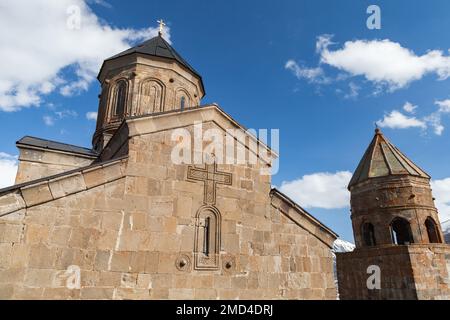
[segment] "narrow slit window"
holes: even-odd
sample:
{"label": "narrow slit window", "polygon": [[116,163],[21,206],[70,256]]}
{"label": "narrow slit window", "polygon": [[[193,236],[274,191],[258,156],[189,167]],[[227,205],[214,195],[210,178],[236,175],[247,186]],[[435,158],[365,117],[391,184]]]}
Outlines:
{"label": "narrow slit window", "polygon": [[185,104],[186,98],[183,96],[182,95],[180,102],[180,106],[181,110],[184,110],[185,108]]}
{"label": "narrow slit window", "polygon": [[211,234],[210,230],[211,228],[210,221],[210,217],[207,217],[205,220],[204,233],[204,238],[203,253],[207,256],[209,256],[210,250],[210,238]]}

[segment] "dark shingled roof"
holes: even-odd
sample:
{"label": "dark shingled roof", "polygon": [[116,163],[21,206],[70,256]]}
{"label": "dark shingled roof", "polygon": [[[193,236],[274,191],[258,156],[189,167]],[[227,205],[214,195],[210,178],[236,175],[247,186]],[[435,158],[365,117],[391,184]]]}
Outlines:
{"label": "dark shingled roof", "polygon": [[93,157],[97,157],[99,155],[91,149],[77,146],[58,142],[29,136],[25,136],[15,143],[15,144],[47,149],[51,150],[60,151],[79,154]]}
{"label": "dark shingled roof", "polygon": [[120,57],[135,53],[143,54],[175,60],[176,61],[188,69],[197,76],[201,79],[200,74],[186,61],[179,55],[161,35],[159,35],[138,45],[122,52],[105,60],[111,60]]}
{"label": "dark shingled roof", "polygon": [[349,184],[349,188],[357,184],[372,178],[394,175],[408,175],[421,177],[429,179],[431,177],[405,156],[399,149],[389,142],[379,129],[376,129],[375,135],[358,166]]}

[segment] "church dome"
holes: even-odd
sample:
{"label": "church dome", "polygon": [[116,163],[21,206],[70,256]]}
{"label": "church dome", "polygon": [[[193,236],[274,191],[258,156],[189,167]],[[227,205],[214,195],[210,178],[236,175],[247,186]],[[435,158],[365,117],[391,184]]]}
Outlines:
{"label": "church dome", "polygon": [[201,100],[205,94],[203,82],[200,74],[163,38],[161,30],[157,36],[140,44],[115,55],[105,60],[98,75],[98,79],[101,85],[101,89],[96,130],[93,137],[93,146],[98,153],[104,148],[124,120],[130,117],[145,116],[150,116],[166,112],[181,111],[194,107],[200,106]]}
{"label": "church dome", "polygon": [[161,34],[157,34],[159,35],[142,43],[134,47],[128,49],[109,58],[105,60],[105,62],[129,55],[134,54],[141,54],[156,57],[168,59],[175,61],[195,75],[200,80],[203,91],[204,91],[203,81],[201,76],[186,60],[182,58],[180,54],[165,40]]}

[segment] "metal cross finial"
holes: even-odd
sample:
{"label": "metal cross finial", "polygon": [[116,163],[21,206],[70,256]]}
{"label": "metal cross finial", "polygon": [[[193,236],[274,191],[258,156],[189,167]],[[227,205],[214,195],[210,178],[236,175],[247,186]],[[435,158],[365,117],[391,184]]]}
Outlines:
{"label": "metal cross finial", "polygon": [[163,33],[163,29],[165,25],[166,27],[166,23],[162,20],[164,19],[159,19],[161,20],[157,20],[157,22],[159,25],[159,35],[162,35]]}
{"label": "metal cross finial", "polygon": [[380,134],[381,131],[377,122],[374,123],[375,127],[375,132],[376,134]]}

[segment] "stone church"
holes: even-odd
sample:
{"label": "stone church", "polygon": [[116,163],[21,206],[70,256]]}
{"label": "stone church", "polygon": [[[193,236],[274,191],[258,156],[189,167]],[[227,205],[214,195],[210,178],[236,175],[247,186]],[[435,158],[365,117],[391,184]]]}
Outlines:
{"label": "stone church", "polygon": [[[220,163],[215,161],[196,164],[177,164],[172,161],[172,151],[178,142],[172,139],[174,131],[181,128],[193,133],[196,122],[223,133],[231,129],[246,132],[242,126],[216,105],[199,105],[205,91],[201,76],[159,35],[154,38],[105,60],[98,75],[101,86],[97,124],[90,149],[27,136],[16,142],[20,153],[16,185],[0,190],[0,299],[336,299],[337,293],[334,280],[332,247],[336,234],[278,190],[271,188],[271,177],[260,170],[270,168],[277,155],[258,140],[270,156],[254,163]],[[245,132],[247,143],[255,143],[255,137]],[[245,145],[246,153],[254,150]]]}

